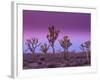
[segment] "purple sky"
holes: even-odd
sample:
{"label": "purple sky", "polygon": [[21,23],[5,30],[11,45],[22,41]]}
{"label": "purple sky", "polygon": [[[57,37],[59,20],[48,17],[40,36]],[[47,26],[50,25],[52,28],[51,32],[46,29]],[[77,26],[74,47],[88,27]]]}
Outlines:
{"label": "purple sky", "polygon": [[[54,25],[57,30],[60,30],[60,34],[59,35],[58,40],[62,38],[64,35],[68,35],[70,37],[73,44],[72,48],[70,49],[72,50],[74,50],[78,51],[79,49],[79,45],[83,42],[87,40],[90,40],[90,32],[91,28],[90,30],[91,24],[91,14],[87,13],[77,13],[73,12],[75,13],[65,12],[57,12],[43,11],[39,11],[27,10],[23,10],[23,28],[24,34],[23,32],[24,38],[24,43],[26,39],[30,39],[30,38],[34,37],[39,39],[39,41],[44,43],[45,41],[48,45],[48,39],[47,41],[46,36],[48,32],[48,27],[52,25]],[[58,45],[58,41],[57,40],[55,46],[56,50],[59,50],[61,48],[59,44]]]}

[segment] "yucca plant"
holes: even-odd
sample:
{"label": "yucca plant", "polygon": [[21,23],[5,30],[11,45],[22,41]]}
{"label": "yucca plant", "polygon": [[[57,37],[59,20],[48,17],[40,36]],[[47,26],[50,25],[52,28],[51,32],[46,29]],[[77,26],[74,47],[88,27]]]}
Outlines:
{"label": "yucca plant", "polygon": [[89,56],[91,43],[90,41],[85,41],[84,43],[80,45],[80,49],[84,52],[86,53],[87,60],[89,60]]}
{"label": "yucca plant", "polygon": [[64,36],[63,39],[59,40],[59,42],[64,51],[64,57],[66,60],[66,57],[69,51],[68,52],[69,47],[73,44],[70,42],[70,40],[68,36]]}
{"label": "yucca plant", "polygon": [[90,51],[91,42],[90,41],[86,41],[84,44],[85,47],[87,52],[91,52]]}
{"label": "yucca plant", "polygon": [[82,44],[81,43],[80,48],[84,53],[85,51],[85,49],[84,44]]}
{"label": "yucca plant", "polygon": [[39,43],[37,38],[33,38],[31,39],[27,39],[26,42],[27,40],[26,44],[28,47],[29,51],[33,54],[35,53],[35,49],[42,43]]}
{"label": "yucca plant", "polygon": [[58,37],[58,35],[60,31],[59,30],[55,30],[54,26],[52,24],[52,26],[48,28],[49,33],[47,34],[47,38],[51,47],[52,47],[53,51],[54,54],[55,52],[54,44],[56,40]]}
{"label": "yucca plant", "polygon": [[45,54],[47,54],[47,52],[50,46],[45,43],[44,44],[40,46],[40,50]]}

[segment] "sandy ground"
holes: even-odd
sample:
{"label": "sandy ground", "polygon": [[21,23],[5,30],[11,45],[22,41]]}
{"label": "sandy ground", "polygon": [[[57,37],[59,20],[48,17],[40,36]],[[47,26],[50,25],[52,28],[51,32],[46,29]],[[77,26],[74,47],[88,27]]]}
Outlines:
{"label": "sandy ground", "polygon": [[65,67],[70,67],[85,66],[90,66],[91,64],[91,58],[90,53],[88,53],[89,57],[88,55],[88,60],[86,54],[84,53],[70,53],[66,55],[66,58],[63,53],[57,53],[53,54],[51,53],[43,54],[39,54],[35,55],[37,54],[34,55],[29,53],[27,54],[24,53],[23,56],[23,69],[33,69],[46,68],[50,68]]}

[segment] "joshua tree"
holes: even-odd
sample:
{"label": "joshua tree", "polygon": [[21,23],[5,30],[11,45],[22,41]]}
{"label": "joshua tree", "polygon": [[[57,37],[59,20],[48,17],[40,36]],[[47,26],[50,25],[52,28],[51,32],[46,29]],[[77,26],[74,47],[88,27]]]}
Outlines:
{"label": "joshua tree", "polygon": [[28,39],[26,43],[28,47],[28,48],[30,51],[30,53],[31,51],[33,55],[35,53],[35,49],[42,43],[38,43],[38,39],[36,38],[31,38],[33,39]]}
{"label": "joshua tree", "polygon": [[64,57],[66,60],[66,54],[67,56],[68,52],[69,47],[73,44],[69,41],[71,40],[67,37],[69,36],[64,36],[63,39],[59,40],[59,42],[61,46],[64,50]]}
{"label": "joshua tree", "polygon": [[40,50],[45,54],[46,54],[50,46],[45,43],[44,44],[40,46]]}
{"label": "joshua tree", "polygon": [[84,44],[85,47],[87,52],[90,52],[90,48],[91,42],[90,41],[86,41]]}
{"label": "joshua tree", "polygon": [[88,41],[84,42],[84,43],[80,45],[80,49],[84,52],[90,52],[90,41]]}
{"label": "joshua tree", "polygon": [[85,52],[85,48],[83,44],[82,45],[81,43],[80,48],[83,52]]}
{"label": "joshua tree", "polygon": [[56,30],[55,30],[54,26],[52,26],[48,28],[49,32],[47,35],[47,40],[48,38],[49,43],[53,50],[53,53],[55,53],[54,44],[56,40],[58,37],[58,35],[60,31]]}
{"label": "joshua tree", "polygon": [[40,50],[45,54],[44,57],[44,58],[41,59],[46,61],[44,62],[47,63],[47,59],[46,55],[48,50],[50,46],[45,43],[44,44],[40,46]]}
{"label": "joshua tree", "polygon": [[86,53],[87,59],[88,61],[89,59],[89,55],[88,55],[90,52],[90,48],[91,42],[89,41],[88,41],[84,42],[84,43],[80,45],[80,49],[84,52]]}

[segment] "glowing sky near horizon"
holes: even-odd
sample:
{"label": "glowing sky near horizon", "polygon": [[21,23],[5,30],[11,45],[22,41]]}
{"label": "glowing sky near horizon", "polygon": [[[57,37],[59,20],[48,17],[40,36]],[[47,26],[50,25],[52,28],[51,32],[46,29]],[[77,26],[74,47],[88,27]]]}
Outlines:
{"label": "glowing sky near horizon", "polygon": [[[62,50],[62,49],[58,41],[59,40],[62,38],[64,37],[62,36],[68,35],[71,40],[72,44],[71,48],[70,46],[70,51],[76,50],[74,51],[80,51],[79,45],[85,41],[90,40],[91,36],[91,14],[89,13],[83,13],[67,12],[58,12],[42,11],[27,10],[23,10],[23,35],[24,41],[23,41],[25,44],[26,39],[34,38],[34,37],[39,39],[39,42],[45,43],[49,44],[47,39],[46,36],[48,32],[48,27],[51,27],[49,26],[54,25],[56,30],[60,30],[60,34],[59,34],[58,38],[55,43],[55,50],[57,51]],[[38,48],[37,47],[36,52],[38,52],[41,50]],[[24,50],[28,48],[25,45],[24,44]],[[49,51],[52,51],[52,49],[49,49]]]}

